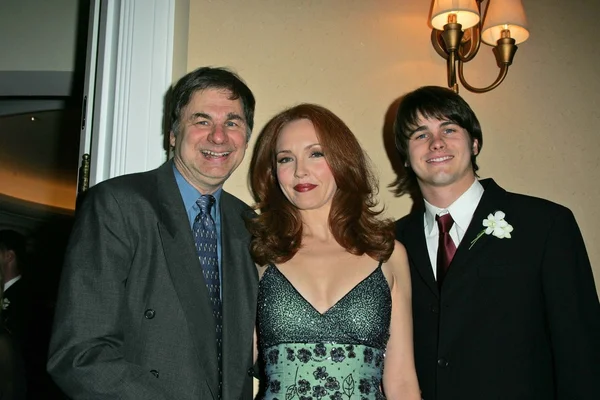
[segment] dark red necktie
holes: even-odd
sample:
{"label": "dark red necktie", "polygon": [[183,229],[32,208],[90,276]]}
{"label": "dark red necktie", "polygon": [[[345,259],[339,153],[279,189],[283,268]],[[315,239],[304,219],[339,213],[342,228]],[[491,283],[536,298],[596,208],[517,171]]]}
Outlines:
{"label": "dark red necktie", "polygon": [[441,216],[436,215],[436,219],[438,224],[439,234],[439,243],[437,255],[437,280],[438,286],[440,289],[445,276],[456,251],[456,247],[451,237],[449,232],[454,222],[450,214],[448,213]]}

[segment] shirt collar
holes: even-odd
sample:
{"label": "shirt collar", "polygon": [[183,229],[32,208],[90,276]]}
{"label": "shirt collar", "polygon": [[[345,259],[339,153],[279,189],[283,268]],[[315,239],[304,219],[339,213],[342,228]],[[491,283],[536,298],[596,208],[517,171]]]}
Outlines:
{"label": "shirt collar", "polygon": [[15,277],[6,282],[4,285],[3,291],[5,291],[9,288],[15,283],[19,280],[21,279],[21,275],[19,275]]}
{"label": "shirt collar", "polygon": [[484,191],[483,186],[476,178],[472,185],[454,202],[447,208],[440,208],[433,205],[424,199],[425,207],[425,231],[429,236],[437,226],[435,222],[435,216],[450,213],[455,224],[462,229],[463,232],[466,231]]}
{"label": "shirt collar", "polygon": [[[189,215],[191,209],[193,209],[196,215],[199,211],[196,202],[202,194],[184,178],[182,174],[179,172],[174,163],[173,164],[173,168],[176,181],[184,203],[185,208]],[[219,207],[221,194],[222,192],[222,186],[215,192],[211,194],[215,199],[215,206],[211,212],[211,214],[218,215],[217,211]]]}

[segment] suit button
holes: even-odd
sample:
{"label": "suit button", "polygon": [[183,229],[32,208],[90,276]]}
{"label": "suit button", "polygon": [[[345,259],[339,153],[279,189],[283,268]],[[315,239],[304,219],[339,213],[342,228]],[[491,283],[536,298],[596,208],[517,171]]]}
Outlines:
{"label": "suit button", "polygon": [[144,313],[144,317],[147,319],[153,319],[155,315],[155,311],[152,309],[147,309]]}
{"label": "suit button", "polygon": [[248,376],[254,377],[254,370],[253,368],[249,368],[247,371]]}
{"label": "suit button", "polygon": [[159,372],[156,370],[151,370],[150,373],[156,377],[154,378],[159,378]]}
{"label": "suit button", "polygon": [[443,358],[439,358],[437,362],[439,367],[444,368],[448,366],[449,364],[447,360]]}
{"label": "suit button", "polygon": [[433,303],[430,307],[430,310],[431,312],[436,314],[439,313],[439,309],[438,305],[434,304]]}

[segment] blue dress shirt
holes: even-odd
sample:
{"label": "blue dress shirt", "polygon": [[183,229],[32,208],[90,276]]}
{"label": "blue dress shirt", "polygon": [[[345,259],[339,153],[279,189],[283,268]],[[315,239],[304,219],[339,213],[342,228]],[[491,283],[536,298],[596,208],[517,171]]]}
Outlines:
{"label": "blue dress shirt", "polygon": [[[191,231],[192,229],[194,221],[200,210],[196,203],[196,201],[202,194],[183,177],[174,164],[173,165],[173,169],[176,181],[185,206],[190,226]],[[211,216],[215,222],[217,233],[217,249],[219,273],[221,286],[221,298],[222,296],[222,270],[221,231],[220,204],[220,197],[222,192],[222,188],[219,188],[216,192],[211,195],[215,198],[215,204],[211,211]]]}

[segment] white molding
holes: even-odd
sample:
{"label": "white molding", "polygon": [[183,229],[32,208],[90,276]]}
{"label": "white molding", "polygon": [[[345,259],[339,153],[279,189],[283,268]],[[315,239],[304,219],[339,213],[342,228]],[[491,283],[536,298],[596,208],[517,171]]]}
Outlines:
{"label": "white molding", "polygon": [[102,5],[97,79],[92,140],[92,159],[90,185],[115,176],[152,169],[163,163],[168,158],[164,146],[163,119],[164,97],[172,81],[175,6],[176,0],[105,0]]}
{"label": "white molding", "polygon": [[115,106],[115,73],[117,62],[117,41],[120,24],[119,20],[120,0],[100,0],[100,18],[98,38],[96,68],[96,75],[93,108],[91,112],[92,117],[90,179],[90,186],[114,176],[110,173],[112,161],[110,157],[114,133],[113,124],[113,117]]}
{"label": "white molding", "polygon": [[135,25],[135,1],[122,1],[119,19],[119,24],[116,73],[115,79],[114,120],[113,131],[117,134],[112,143],[111,152],[110,177],[121,175],[127,173],[126,167],[127,159],[127,146],[128,124],[131,113],[129,112],[131,107],[136,105],[130,103],[130,95],[132,80],[131,66],[135,61],[135,54],[132,50],[133,46],[133,40]]}

